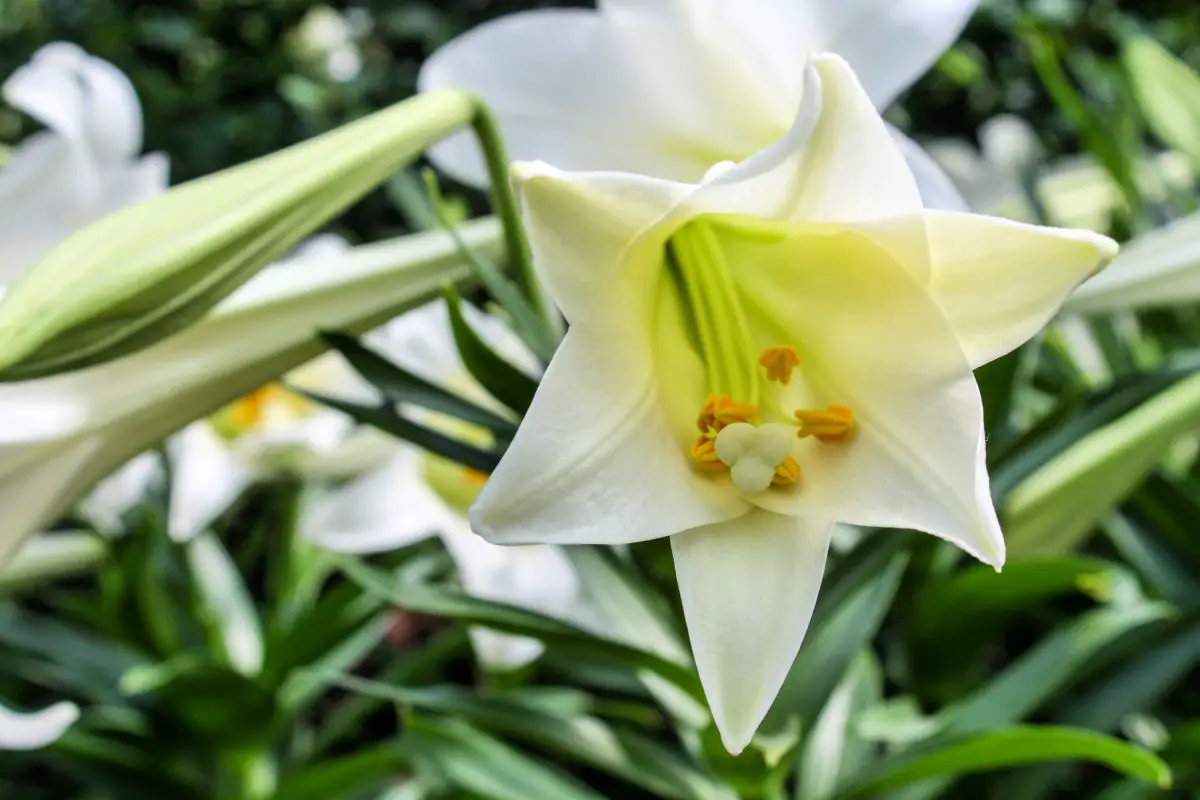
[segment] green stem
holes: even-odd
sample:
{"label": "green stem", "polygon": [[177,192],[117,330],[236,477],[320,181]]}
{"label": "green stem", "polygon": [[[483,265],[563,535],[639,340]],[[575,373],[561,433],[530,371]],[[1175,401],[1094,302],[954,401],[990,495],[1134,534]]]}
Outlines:
{"label": "green stem", "polygon": [[514,274],[515,280],[540,315],[549,322],[552,330],[557,328],[555,312],[544,295],[533,268],[531,252],[525,234],[519,204],[510,179],[510,162],[497,121],[481,99],[477,99],[472,124],[483,155],[490,183],[493,208],[502,225],[508,259]]}

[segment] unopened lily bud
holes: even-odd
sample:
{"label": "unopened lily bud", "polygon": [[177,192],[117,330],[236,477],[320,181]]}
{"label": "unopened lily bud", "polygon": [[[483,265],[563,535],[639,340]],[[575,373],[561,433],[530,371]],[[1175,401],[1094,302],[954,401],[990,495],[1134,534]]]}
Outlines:
{"label": "unopened lily bud", "polygon": [[0,305],[0,381],[23,380],[77,369],[135,352],[189,326],[258,272],[344,210],[441,137],[472,122],[478,104],[470,94],[449,90],[413,98],[286,150],[183,184],[153,199],[109,215],[68,238],[9,288]]}

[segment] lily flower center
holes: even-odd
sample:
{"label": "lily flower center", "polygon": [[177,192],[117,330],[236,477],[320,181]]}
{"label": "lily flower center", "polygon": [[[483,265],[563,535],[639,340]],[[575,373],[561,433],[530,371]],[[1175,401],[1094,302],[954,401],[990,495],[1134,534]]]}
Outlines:
{"label": "lily flower center", "polygon": [[300,420],[312,415],[317,406],[311,401],[288,390],[279,382],[271,382],[251,392],[217,412],[211,419],[212,424],[219,435],[228,440],[234,440],[246,434],[259,430],[272,423]]}
{"label": "lily flower center", "polygon": [[688,222],[672,235],[667,244],[667,269],[673,286],[682,299],[687,337],[697,350],[707,379],[709,392],[695,420],[699,434],[686,449],[695,467],[714,477],[726,475],[742,494],[754,494],[772,489],[794,490],[801,479],[801,466],[795,455],[802,440],[811,439],[822,445],[842,445],[852,441],[856,427],[853,411],[845,405],[830,405],[826,410],[814,410],[789,404],[802,398],[804,380],[793,385],[794,375],[803,376],[802,342],[763,341],[766,330],[777,336],[787,328],[764,317],[738,284],[754,271],[755,264],[738,264],[735,271],[722,244],[722,235],[746,235],[765,241],[786,235],[786,230],[768,230],[770,224],[752,220],[744,226],[739,218],[699,217]]}

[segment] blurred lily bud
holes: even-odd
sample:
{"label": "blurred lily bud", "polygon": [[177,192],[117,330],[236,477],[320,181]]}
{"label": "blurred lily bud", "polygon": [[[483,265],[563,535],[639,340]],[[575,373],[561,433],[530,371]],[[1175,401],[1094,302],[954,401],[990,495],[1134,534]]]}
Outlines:
{"label": "blurred lily bud", "polygon": [[418,96],[286,150],[183,184],[153,199],[109,215],[71,236],[7,289],[0,306],[0,381],[24,380],[79,369],[140,350],[189,326],[269,263],[279,258],[439,139],[471,122],[477,106],[472,95],[449,90]]}

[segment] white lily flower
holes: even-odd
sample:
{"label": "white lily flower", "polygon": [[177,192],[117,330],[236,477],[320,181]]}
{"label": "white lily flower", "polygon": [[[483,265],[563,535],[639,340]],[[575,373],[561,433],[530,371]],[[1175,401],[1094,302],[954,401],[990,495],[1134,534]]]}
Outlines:
{"label": "white lily flower", "polygon": [[[0,385],[0,559],[30,534],[47,525],[116,467],[187,425],[318,355],[324,349],[315,332],[321,328],[359,332],[375,327],[416,302],[437,293],[446,282],[463,280],[470,274],[453,239],[441,231],[356,248],[332,270],[303,262],[281,263],[266,270],[187,330],[128,356],[85,369],[35,380]],[[459,231],[469,245],[491,254],[499,247],[499,226],[491,219],[464,224]]]}
{"label": "white lily flower", "polygon": [[[373,553],[397,549],[438,534],[458,568],[464,591],[480,598],[517,605],[578,622],[587,616],[578,575],[562,549],[547,545],[500,547],[472,533],[466,513],[487,479],[481,474],[398,441],[393,457],[380,468],[322,499],[301,522],[305,537],[327,550],[349,553]],[[413,373],[485,404],[488,395],[469,377],[456,351],[445,304],[439,302],[407,314],[392,323],[371,344]],[[512,669],[536,659],[544,648],[538,640],[472,627],[468,635],[481,662],[495,669]],[[500,321],[463,306],[470,322],[498,352],[530,373],[536,371],[536,359]],[[435,426],[439,421],[429,415],[422,420]]]}
{"label": "white lily flower", "polygon": [[165,189],[168,177],[167,157],[159,153],[138,157],[142,144],[142,118],[137,96],[127,78],[112,64],[91,56],[72,43],[47,44],[5,81],[0,91],[7,104],[34,117],[48,128],[19,143],[0,172],[0,242],[4,242],[0,265],[0,286],[15,280],[59,242],[83,226],[122,207],[152,197]]}
{"label": "white lily flower", "polygon": [[73,703],[62,701],[36,712],[22,713],[0,704],[0,750],[20,751],[41,749],[58,740],[78,720],[80,713],[79,707]]}
{"label": "white lily flower", "polygon": [[334,81],[347,82],[357,77],[362,71],[362,58],[358,47],[356,31],[345,14],[328,6],[323,5],[313,7],[307,12],[295,31],[295,36],[301,55],[319,63],[324,73]]}
{"label": "white lily flower", "polygon": [[[876,108],[883,109],[925,72],[956,39],[978,4],[976,0],[600,0],[598,10],[543,9],[508,15],[470,31],[433,54],[418,76],[421,91],[458,86],[478,92],[495,112],[515,160],[542,160],[571,170],[619,170],[682,181],[698,181],[714,163],[742,161],[777,141],[789,130],[801,98],[801,76],[806,52],[837,52],[854,67]],[[893,128],[929,207],[965,208],[952,183],[921,148]],[[453,136],[431,149],[433,161],[455,178],[478,185],[486,184],[486,172],[468,137]]]}
{"label": "white lily flower", "polygon": [[913,176],[866,93],[842,58],[824,54],[805,66],[802,104],[792,130],[772,147],[695,185],[611,172],[566,173],[541,164],[515,166],[536,266],[570,325],[513,442],[470,513],[474,529],[494,543],[619,544],[669,536],[696,664],[724,742],[731,752],[742,751],[768,709],[801,644],[821,581],[832,523],[909,528],[939,536],[998,569],[1004,561],[1004,543],[989,493],[981,399],[971,370],[1021,345],[1050,319],[1072,289],[1114,255],[1116,243],[1095,233],[1044,228],[972,214],[924,210]]}
{"label": "white lily flower", "polygon": [[1004,114],[986,121],[979,129],[979,149],[961,140],[942,140],[929,143],[926,149],[954,182],[972,210],[1024,221],[1032,220],[1034,215],[1020,181],[1022,172],[1035,164],[1041,149],[1032,127],[1019,116]]}

